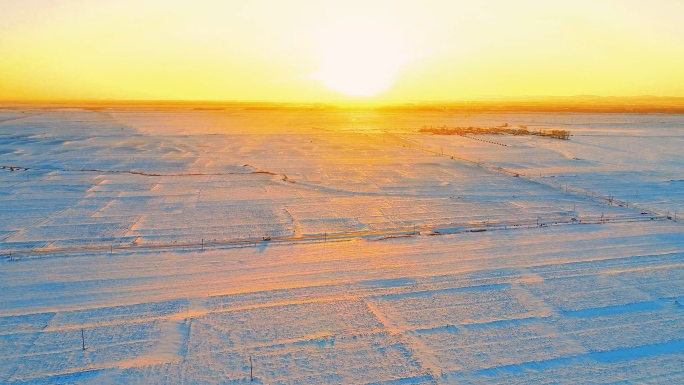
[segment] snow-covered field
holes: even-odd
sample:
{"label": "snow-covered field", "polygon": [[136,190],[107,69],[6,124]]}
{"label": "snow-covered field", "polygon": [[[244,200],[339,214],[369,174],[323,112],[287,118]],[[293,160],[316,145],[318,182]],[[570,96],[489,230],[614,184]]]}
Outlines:
{"label": "snow-covered field", "polygon": [[[217,384],[250,382],[250,368],[256,383],[676,383],[684,381],[684,232],[678,216],[684,216],[684,115],[473,114],[290,110],[235,110],[0,110],[0,343],[0,383],[184,383]],[[416,132],[422,126],[503,125],[569,129],[573,136],[567,141],[538,137],[433,135]]]}

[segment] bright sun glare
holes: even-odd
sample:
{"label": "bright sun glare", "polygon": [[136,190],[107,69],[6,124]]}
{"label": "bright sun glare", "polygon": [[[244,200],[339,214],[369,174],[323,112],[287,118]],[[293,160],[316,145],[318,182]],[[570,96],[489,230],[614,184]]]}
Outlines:
{"label": "bright sun glare", "polygon": [[341,21],[325,27],[320,34],[321,69],[312,76],[318,80],[331,89],[350,96],[367,97],[379,94],[391,87],[394,83],[402,67],[408,61],[408,51],[406,41],[399,31],[379,23],[375,20],[365,20],[361,18]]}

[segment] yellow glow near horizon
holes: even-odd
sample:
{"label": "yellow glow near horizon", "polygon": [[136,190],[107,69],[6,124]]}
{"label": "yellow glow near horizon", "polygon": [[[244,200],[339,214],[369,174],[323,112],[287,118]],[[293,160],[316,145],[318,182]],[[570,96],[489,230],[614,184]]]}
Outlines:
{"label": "yellow glow near horizon", "polygon": [[343,1],[321,0],[184,1],[140,0],[28,0],[24,1],[0,1],[0,100],[59,99],[244,100],[250,101],[335,102],[440,101],[478,98],[556,95],[643,95],[684,96],[684,22],[684,2],[677,0],[576,0],[570,1],[522,0],[513,2],[506,0],[461,1],[451,0],[355,0]]}

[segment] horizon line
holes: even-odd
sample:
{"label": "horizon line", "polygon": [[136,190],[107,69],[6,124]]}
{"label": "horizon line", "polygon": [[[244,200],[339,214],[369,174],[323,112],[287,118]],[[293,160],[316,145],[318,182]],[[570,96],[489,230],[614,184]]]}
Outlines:
{"label": "horizon line", "polygon": [[213,109],[224,107],[255,109],[356,109],[421,111],[428,110],[498,112],[567,112],[662,113],[684,113],[684,96],[661,96],[647,95],[619,96],[576,95],[572,96],[526,96],[479,98],[428,101],[420,100],[390,101],[375,100],[321,101],[236,100],[139,99],[36,99],[0,100],[0,108],[11,109],[30,106],[34,108],[52,109],[59,108],[77,108],[85,109],[165,107],[175,109],[190,108],[199,109],[203,106],[209,106]]}

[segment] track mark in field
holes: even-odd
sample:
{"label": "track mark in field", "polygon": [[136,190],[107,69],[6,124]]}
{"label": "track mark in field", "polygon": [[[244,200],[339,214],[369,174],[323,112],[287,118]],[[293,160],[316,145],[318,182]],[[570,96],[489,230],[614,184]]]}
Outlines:
{"label": "track mark in field", "polygon": [[135,231],[139,229],[140,228],[139,224],[142,220],[147,218],[147,214],[143,214],[138,217],[138,219],[134,221],[124,233],[123,235],[124,239],[126,237],[136,236],[133,234],[131,234],[131,231]]}
{"label": "track mark in field", "polygon": [[526,304],[534,312],[539,313],[535,315],[540,318],[549,317],[555,313],[555,309],[542,298],[534,294],[527,289],[523,284],[535,284],[544,282],[544,280],[541,276],[534,274],[527,274],[519,279],[512,287],[513,291],[520,302]]}
{"label": "track mark in field", "polygon": [[424,344],[422,340],[414,333],[409,331],[409,326],[396,319],[391,319],[381,311],[373,301],[365,298],[364,302],[373,315],[383,324],[390,334],[401,335],[405,341],[407,349],[416,359],[420,363],[422,368],[433,378],[438,378],[444,374],[443,367],[439,362],[428,346]]}
{"label": "track mark in field", "polygon": [[157,343],[144,353],[128,361],[119,362],[116,366],[120,368],[128,368],[146,366],[161,364],[172,362],[180,362],[182,359],[182,354],[187,340],[189,325],[185,320],[169,319],[160,320],[159,339]]}
{"label": "track mark in field", "polygon": [[366,305],[374,316],[383,324],[390,334],[398,334],[406,332],[406,327],[402,328],[399,327],[396,322],[390,319],[384,314],[379,310],[375,303],[367,299],[363,299]]}
{"label": "track mark in field", "polygon": [[284,210],[290,218],[292,222],[292,226],[295,237],[301,237],[302,233],[301,226],[299,222],[292,214],[288,209],[287,206],[284,206]]}
{"label": "track mark in field", "polygon": [[188,312],[180,314],[183,318],[195,318],[203,316],[210,312],[209,297],[196,297],[194,298],[188,298]]}
{"label": "track mark in field", "polygon": [[176,361],[180,358],[180,353],[184,342],[184,339],[187,334],[187,326],[185,322],[180,320],[166,320],[161,323],[160,341],[149,353],[150,356],[163,362]]}

